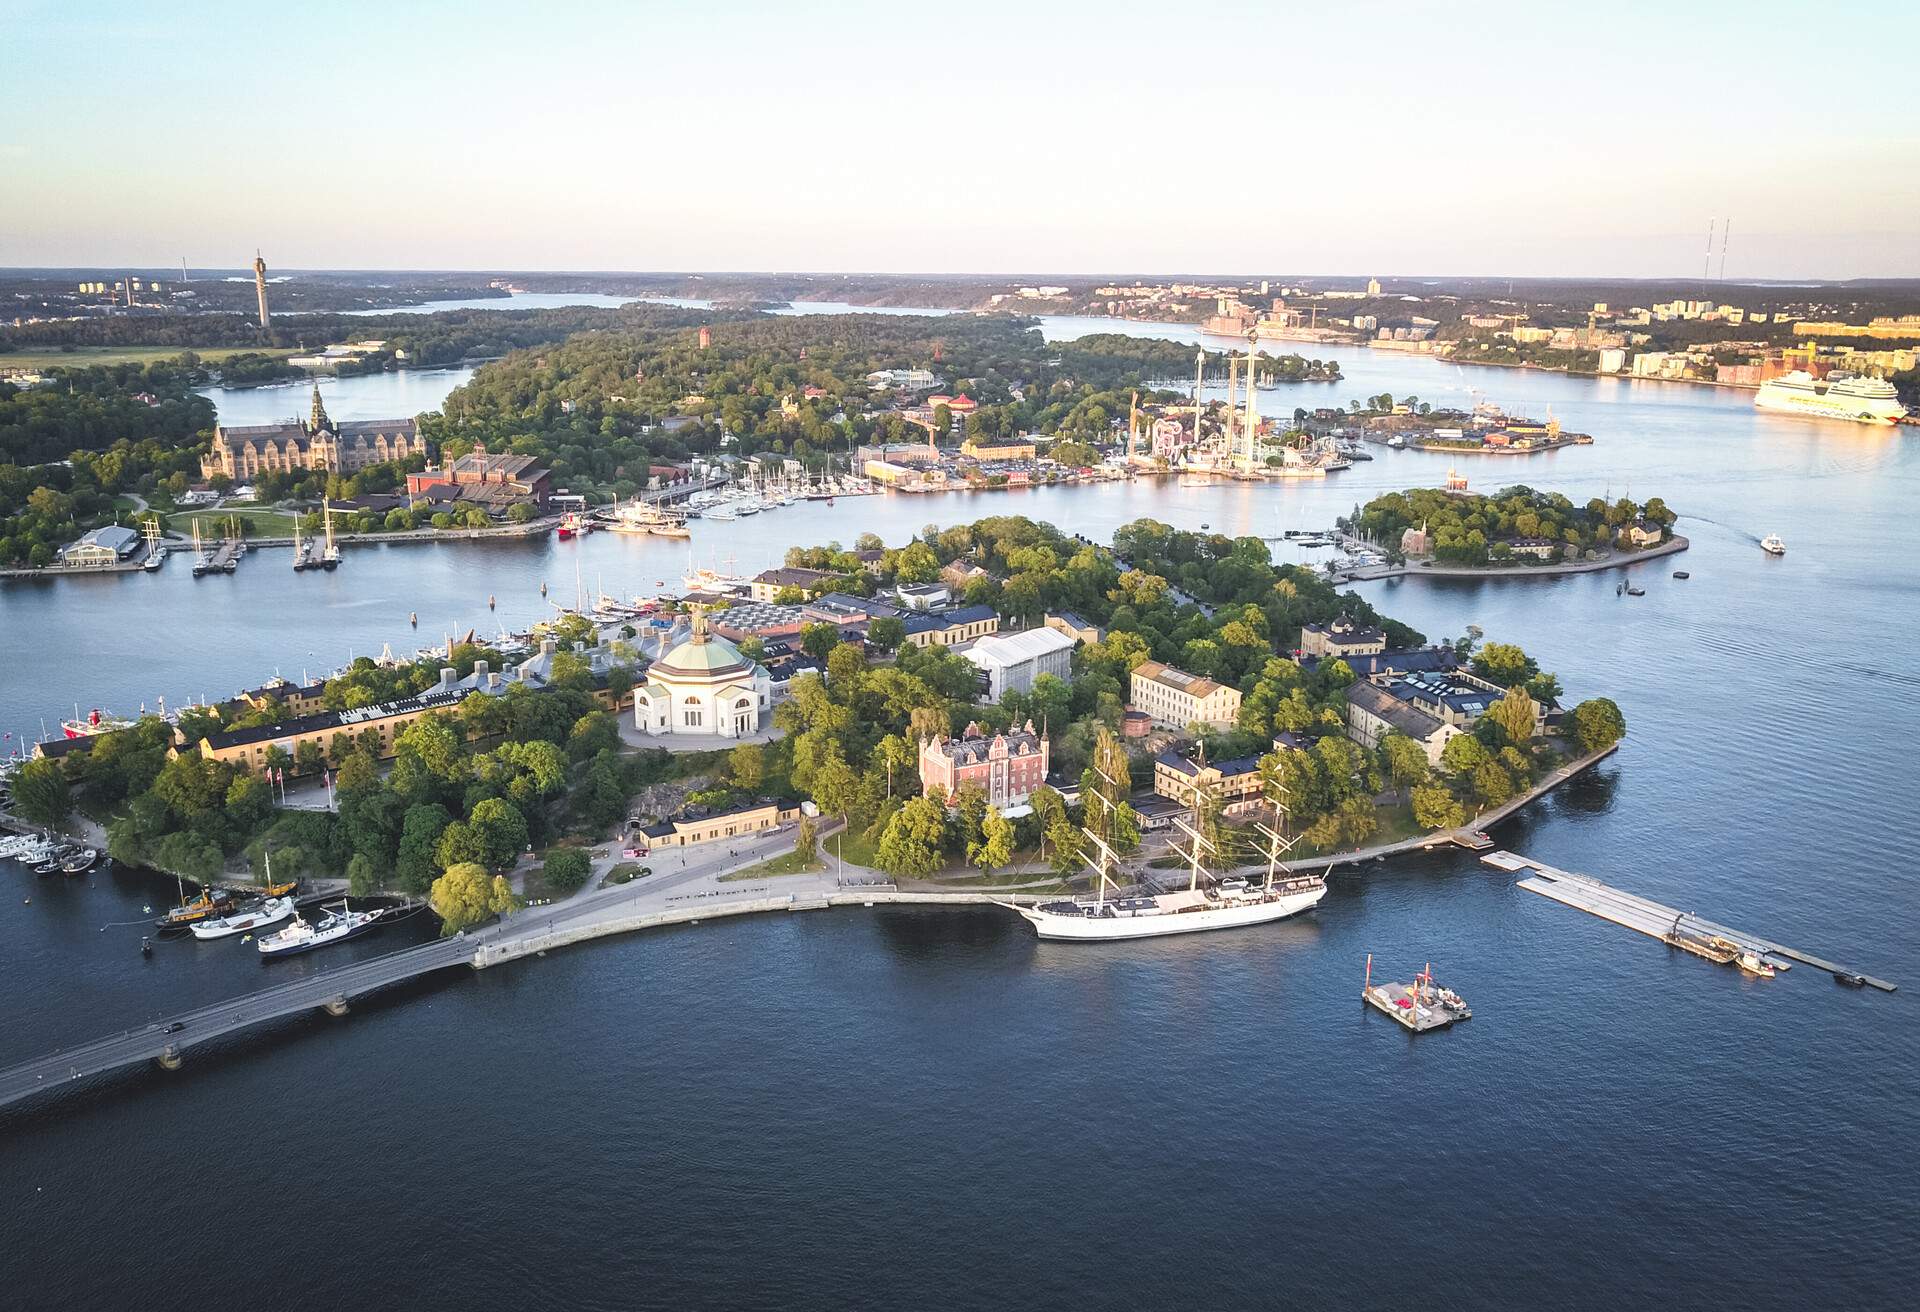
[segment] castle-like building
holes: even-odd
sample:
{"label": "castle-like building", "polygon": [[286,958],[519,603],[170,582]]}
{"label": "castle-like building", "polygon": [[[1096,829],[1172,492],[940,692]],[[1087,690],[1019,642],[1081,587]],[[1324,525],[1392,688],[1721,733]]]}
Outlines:
{"label": "castle-like building", "polygon": [[310,419],[304,423],[294,418],[269,425],[216,426],[209,451],[202,459],[202,474],[208,478],[222,474],[236,481],[248,481],[263,473],[323,469],[338,473],[351,473],[368,465],[428,455],[427,443],[413,418],[333,422],[327,415],[317,384],[313,391]]}

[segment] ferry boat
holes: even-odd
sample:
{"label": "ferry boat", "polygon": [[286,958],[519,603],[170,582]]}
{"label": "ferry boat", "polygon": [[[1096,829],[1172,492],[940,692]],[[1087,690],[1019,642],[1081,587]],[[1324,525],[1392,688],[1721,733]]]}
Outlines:
{"label": "ferry boat", "polygon": [[338,912],[330,908],[317,924],[298,918],[278,932],[255,940],[262,959],[299,954],[353,938],[371,930],[384,913],[380,911],[351,911],[344,900]]}
{"label": "ferry boat", "polygon": [[131,721],[106,716],[96,707],[84,718],[77,717],[62,722],[61,727],[66,738],[74,739],[114,732],[132,727]]}
{"label": "ferry boat", "polygon": [[189,930],[196,939],[211,940],[259,930],[283,921],[294,914],[295,907],[291,898],[271,898],[250,909],[244,909],[222,917],[205,919],[189,925]]}
{"label": "ferry boat", "polygon": [[1805,370],[1797,370],[1764,382],[1755,397],[1755,407],[1812,416],[1883,425],[1899,423],[1906,413],[1892,384],[1882,379],[1837,372],[1829,375],[1824,383]]}
{"label": "ferry boat", "polygon": [[1768,554],[1776,556],[1784,556],[1786,549],[1784,542],[1777,534],[1770,534],[1760,542],[1761,549]]}

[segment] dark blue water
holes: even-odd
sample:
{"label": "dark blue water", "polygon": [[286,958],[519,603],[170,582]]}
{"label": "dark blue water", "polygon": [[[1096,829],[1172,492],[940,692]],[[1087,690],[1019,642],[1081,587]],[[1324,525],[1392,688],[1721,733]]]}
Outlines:
{"label": "dark blue water", "polygon": [[[243,1287],[291,1308],[393,1303],[429,1270],[441,1302],[599,1307],[936,1305],[1609,1307],[1663,1302],[1904,1307],[1920,1203],[1920,1155],[1906,1126],[1920,1106],[1920,925],[1911,852],[1920,570],[1905,547],[1920,471],[1912,437],[1753,415],[1743,394],[1446,367],[1359,355],[1339,393],[1482,391],[1600,435],[1597,446],[1465,469],[1478,487],[1523,479],[1575,494],[1665,495],[1694,549],[1637,570],[1646,597],[1619,598],[1608,574],[1538,582],[1373,584],[1381,608],[1438,637],[1474,624],[1532,650],[1574,696],[1614,696],[1632,728],[1610,763],[1497,829],[1500,844],[1903,983],[1899,995],[1845,991],[1808,967],[1756,983],[1526,892],[1465,855],[1396,860],[1345,875],[1311,919],[1266,929],[1116,949],[1039,944],[999,913],[843,911],[712,924],[579,948],[478,975],[458,974],[201,1052],[180,1073],[132,1072],[0,1115],[0,1277],[22,1303],[185,1305]],[[687,547],[599,536],[578,544],[356,550],[339,573],[311,580],[254,556],[233,579],[141,578],[0,589],[0,724],[231,688],[260,674],[539,612],[538,582],[642,591],[685,570]],[[239,945],[170,945],[143,962],[129,921],[169,891],[117,876],[57,887],[0,870],[0,1062],[249,986],[262,972]],[[1383,488],[1439,481],[1446,457],[1386,453],[1316,488],[1088,488],[1005,496],[893,497],[789,508],[696,535],[693,554],[757,566],[785,545],[1021,511],[1097,536],[1142,513],[1238,533],[1318,525]],[[1366,954],[1397,979],[1430,960],[1477,1014],[1455,1030],[1411,1039],[1357,1000]],[[210,1229],[236,1238],[198,1246],[193,1279],[178,1279],[185,1236]],[[1789,542],[1780,561],[1756,549],[1768,531]]]}

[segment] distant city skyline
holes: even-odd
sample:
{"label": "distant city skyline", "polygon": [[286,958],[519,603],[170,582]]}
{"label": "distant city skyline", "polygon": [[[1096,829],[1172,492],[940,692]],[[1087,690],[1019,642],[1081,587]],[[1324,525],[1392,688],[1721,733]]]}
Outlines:
{"label": "distant city skyline", "polygon": [[[794,270],[942,275],[1320,269],[1403,277],[1698,278],[1710,221],[1732,221],[1726,281],[1920,277],[1920,155],[1905,60],[1920,41],[1920,19],[1895,5],[1616,5],[1600,12],[1513,5],[1413,6],[978,4],[961,13],[851,3],[828,13],[772,4],[377,6],[347,1],[318,14],[222,3],[178,12],[128,4],[7,3],[0,73],[16,111],[0,124],[0,267],[240,268],[261,248],[273,269]],[[1801,76],[1779,42],[1807,29],[1849,34],[1845,78]]]}

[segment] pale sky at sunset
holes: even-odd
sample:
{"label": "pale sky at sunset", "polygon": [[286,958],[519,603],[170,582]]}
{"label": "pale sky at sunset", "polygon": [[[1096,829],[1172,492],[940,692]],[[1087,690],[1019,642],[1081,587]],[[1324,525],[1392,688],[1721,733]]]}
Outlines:
{"label": "pale sky at sunset", "polygon": [[630,3],[175,5],[0,2],[0,265],[240,266],[260,247],[275,267],[1022,272],[1158,271],[1661,276],[1697,273],[1709,218],[1732,216],[1728,278],[1920,276],[1920,102],[1912,70],[1920,23],[1906,4],[1020,4]]}

